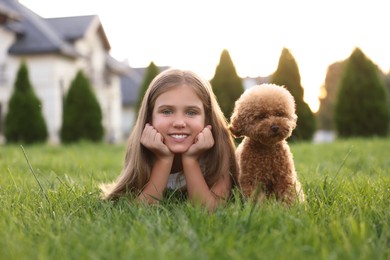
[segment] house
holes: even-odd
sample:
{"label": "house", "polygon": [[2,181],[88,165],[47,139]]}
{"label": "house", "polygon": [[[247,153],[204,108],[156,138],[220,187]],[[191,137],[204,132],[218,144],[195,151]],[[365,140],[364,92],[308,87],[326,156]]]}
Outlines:
{"label": "house", "polygon": [[93,15],[45,19],[41,17],[21,4],[16,0],[0,0],[0,132],[1,136],[2,123],[7,112],[8,100],[12,94],[16,75],[21,62],[25,61],[28,67],[30,79],[35,92],[42,103],[42,109],[48,129],[50,143],[59,143],[59,133],[62,122],[62,115],[63,99],[79,69],[83,70],[90,80],[103,112],[103,124],[105,131],[105,139],[111,142],[118,142],[123,138],[122,127],[122,106],[121,77],[128,75],[131,68],[109,56],[110,45],[98,16]]}

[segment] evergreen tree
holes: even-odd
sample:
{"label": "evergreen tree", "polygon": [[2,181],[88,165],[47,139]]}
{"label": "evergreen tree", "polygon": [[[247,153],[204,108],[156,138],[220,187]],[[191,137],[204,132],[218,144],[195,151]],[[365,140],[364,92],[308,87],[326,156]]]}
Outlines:
{"label": "evergreen tree", "polygon": [[82,140],[97,141],[101,141],[104,133],[102,122],[102,112],[100,106],[92,89],[89,81],[85,76],[83,72],[79,71],[72,83],[64,101],[62,126],[61,131],[61,138],[62,142],[67,143],[76,142]]}
{"label": "evergreen tree", "polygon": [[279,61],[277,69],[270,79],[272,83],[286,87],[294,97],[296,104],[296,112],[298,117],[296,129],[293,131],[292,135],[291,140],[311,140],[313,136],[316,129],[316,124],[314,115],[307,103],[304,100],[304,90],[301,84],[301,80],[298,67],[294,57],[292,55],[288,49],[284,48],[282,51]]}
{"label": "evergreen tree", "polygon": [[379,71],[375,64],[369,59],[365,55],[359,48],[356,48],[348,59],[343,72],[339,88],[334,116],[338,134],[341,137],[347,137],[360,136],[364,137],[373,136],[384,136],[388,134],[390,118],[390,113],[386,87],[384,81],[380,76]]}
{"label": "evergreen tree", "polygon": [[220,59],[219,63],[216,68],[214,76],[211,81],[211,84],[220,106],[226,118],[229,120],[233,110],[235,102],[240,96],[244,91],[243,84],[241,78],[237,75],[236,70],[232,61],[229,53],[227,50],[223,50]]}
{"label": "evergreen tree", "polygon": [[18,71],[14,90],[9,102],[8,112],[5,118],[5,123],[4,130],[6,139],[8,143],[18,142],[31,144],[30,143],[42,142],[46,141],[48,135],[47,128],[41,109],[41,102],[35,94],[29,79],[29,75],[27,65],[22,61]]}
{"label": "evergreen tree", "polygon": [[153,63],[155,62],[151,62],[147,68],[146,71],[142,84],[139,91],[137,102],[135,109],[136,114],[138,117],[138,112],[140,108],[143,98],[147,89],[152,81],[159,73],[160,72],[158,67]]}

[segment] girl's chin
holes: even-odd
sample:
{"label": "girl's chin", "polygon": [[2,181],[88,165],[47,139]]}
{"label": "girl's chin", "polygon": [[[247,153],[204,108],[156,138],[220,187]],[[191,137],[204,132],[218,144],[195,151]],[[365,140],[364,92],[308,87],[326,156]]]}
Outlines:
{"label": "girl's chin", "polygon": [[168,147],[172,153],[174,153],[179,154],[184,153],[188,150],[190,146],[188,145],[176,145],[178,144],[169,146]]}

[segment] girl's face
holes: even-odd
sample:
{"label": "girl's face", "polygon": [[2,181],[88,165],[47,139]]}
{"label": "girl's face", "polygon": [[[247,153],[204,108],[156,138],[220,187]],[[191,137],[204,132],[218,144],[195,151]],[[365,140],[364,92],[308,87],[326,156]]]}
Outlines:
{"label": "girl's face", "polygon": [[154,108],[152,114],[152,125],[163,137],[163,141],[173,153],[185,153],[194,142],[196,137],[205,127],[205,113],[203,103],[191,87],[181,85],[173,88],[162,94],[156,99]]}

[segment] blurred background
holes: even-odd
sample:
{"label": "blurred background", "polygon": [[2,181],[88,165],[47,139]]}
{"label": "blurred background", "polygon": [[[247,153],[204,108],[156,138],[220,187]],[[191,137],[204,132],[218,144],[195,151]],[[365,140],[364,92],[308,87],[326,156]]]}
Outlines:
{"label": "blurred background", "polygon": [[[342,72],[341,67],[328,76],[329,69],[349,59],[353,53],[357,49],[374,64],[385,83],[389,81],[390,55],[390,40],[385,33],[388,25],[386,1],[373,0],[369,1],[248,1],[244,0],[210,1],[149,0],[141,1],[108,1],[76,0],[58,1],[32,0],[0,0],[0,89],[0,133],[4,133],[8,104],[13,92],[17,71],[22,60],[27,63],[31,84],[42,103],[42,112],[45,118],[50,142],[59,144],[62,124],[63,101],[78,70],[83,70],[90,81],[101,107],[104,139],[111,142],[119,142],[127,136],[136,118],[136,106],[142,84],[146,82],[147,68],[154,64],[160,71],[168,67],[175,67],[192,70],[211,81],[217,76],[217,67],[223,62],[222,55],[225,51],[233,65],[233,71],[242,81],[242,87],[246,89],[256,84],[275,81],[272,76],[278,69],[285,50],[297,66],[299,79],[298,87],[303,89],[303,100],[317,118],[310,139],[315,138],[314,131],[327,130],[325,140],[333,140],[336,132],[332,117],[327,124],[317,116],[321,114],[320,103],[324,107],[337,99],[336,94],[328,95],[326,78],[337,78],[327,84],[338,85]],[[333,105],[328,105],[328,113],[333,114]]]}

